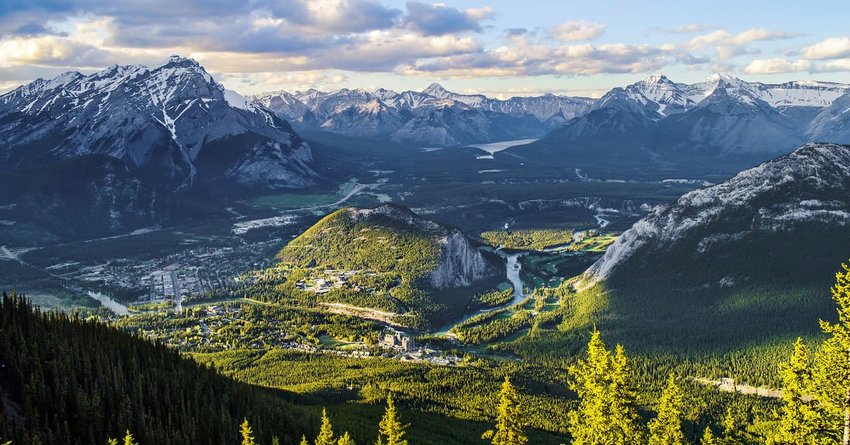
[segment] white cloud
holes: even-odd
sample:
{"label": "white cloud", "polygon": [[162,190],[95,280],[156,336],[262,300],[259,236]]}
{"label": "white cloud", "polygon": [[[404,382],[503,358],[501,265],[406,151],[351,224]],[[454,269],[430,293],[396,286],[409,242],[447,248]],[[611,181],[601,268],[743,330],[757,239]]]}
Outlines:
{"label": "white cloud", "polygon": [[585,41],[594,39],[602,35],[606,27],[604,24],[582,21],[577,21],[573,20],[561,24],[553,28],[552,33],[555,38],[561,41],[569,42],[580,41]]}
{"label": "white cloud", "polygon": [[843,59],[838,59],[829,61],[817,67],[815,71],[822,72],[850,72],[850,58]]}
{"label": "white cloud", "polygon": [[808,47],[804,48],[802,53],[805,58],[814,60],[843,58],[850,57],[850,37],[831,37]]}
{"label": "white cloud", "polygon": [[753,75],[762,74],[777,74],[799,72],[808,71],[812,69],[812,62],[805,60],[798,60],[794,61],[775,58],[777,59],[756,59],[749,63],[744,69],[744,73]]}
{"label": "white cloud", "polygon": [[712,30],[718,29],[719,27],[715,25],[700,24],[696,23],[692,23],[687,25],[679,26],[672,29],[668,29],[667,32],[674,34],[690,34]]}
{"label": "white cloud", "polygon": [[693,51],[708,47],[714,47],[718,57],[724,60],[730,59],[736,56],[749,53],[746,46],[756,42],[796,38],[800,34],[777,31],[772,31],[762,28],[751,28],[736,34],[733,34],[725,30],[718,30],[697,36],[691,39],[682,46],[685,48]]}

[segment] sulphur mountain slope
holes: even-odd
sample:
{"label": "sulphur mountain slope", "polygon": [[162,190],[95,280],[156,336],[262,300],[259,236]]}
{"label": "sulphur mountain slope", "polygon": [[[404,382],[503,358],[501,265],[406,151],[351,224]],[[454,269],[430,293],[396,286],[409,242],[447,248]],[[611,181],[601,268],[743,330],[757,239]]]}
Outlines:
{"label": "sulphur mountain slope", "polygon": [[810,334],[817,329],[817,320],[831,314],[828,288],[842,262],[850,256],[850,146],[812,143],[802,146],[793,152],[743,172],[720,184],[688,193],[672,204],[659,207],[624,233],[585,274],[580,289],[595,286],[596,295],[585,300],[585,316],[597,311],[583,322],[595,319],[616,323],[615,329],[633,341],[667,345],[677,344],[684,338],[693,338],[687,348],[700,348],[718,341],[717,347],[725,347],[738,335],[740,344],[781,334],[793,335]]}

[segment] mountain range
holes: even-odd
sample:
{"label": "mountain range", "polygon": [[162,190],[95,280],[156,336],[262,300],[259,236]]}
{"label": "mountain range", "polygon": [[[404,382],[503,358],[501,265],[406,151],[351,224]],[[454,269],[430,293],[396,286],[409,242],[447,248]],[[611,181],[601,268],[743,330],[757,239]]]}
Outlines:
{"label": "mountain range", "polygon": [[252,99],[268,108],[300,129],[321,130],[361,137],[386,138],[393,141],[435,146],[462,146],[471,144],[540,137],[571,119],[587,112],[594,101],[588,98],[559,96],[551,94],[534,97],[516,97],[506,100],[492,99],[480,94],[468,95],[451,92],[435,82],[422,91],[407,91],[399,93],[384,89],[372,91],[343,89],[324,93],[313,89],[302,92],[289,93],[284,91],[259,95]]}
{"label": "mountain range", "polygon": [[612,91],[597,99],[549,95],[498,100],[477,94],[458,94],[434,83],[422,91],[358,90],[279,92],[247,98],[227,89],[194,60],[173,55],[157,66],[116,66],[88,75],[70,71],[50,80],[38,79],[0,97],[0,164],[8,173],[11,185],[0,191],[0,207],[15,208],[16,218],[47,226],[56,233],[116,233],[166,221],[187,209],[186,193],[215,195],[312,186],[321,180],[327,166],[314,160],[313,150],[295,131],[320,131],[434,147],[450,147],[497,141],[542,138],[528,145],[509,148],[496,156],[533,165],[581,167],[587,173],[593,167],[607,165],[667,175],[669,165],[703,168],[723,177],[743,167],[780,155],[807,141],[850,142],[850,85],[822,82],[751,83],[721,73],[697,84],[676,83],[661,74]]}
{"label": "mountain range", "polygon": [[695,84],[677,83],[663,75],[654,75],[628,86],[615,88],[598,99],[552,95],[514,98],[504,100],[489,98],[483,95],[454,93],[435,83],[420,91],[397,92],[383,89],[373,91],[344,89],[326,92],[313,89],[291,93],[283,91],[256,96],[251,98],[293,124],[297,129],[329,131],[351,136],[386,139],[429,146],[456,146],[530,138],[542,138],[538,142],[505,152],[525,158],[535,158],[542,154],[545,159],[576,153],[592,153],[649,159],[694,154],[749,156],[764,160],[812,140],[842,143],[850,142],[850,85],[815,81],[792,81],[776,84],[749,82],[721,72]]}
{"label": "mountain range", "polygon": [[694,155],[725,156],[747,156],[762,160],[784,153],[805,142],[812,141],[848,143],[850,139],[847,129],[850,118],[850,85],[824,82],[789,82],[778,84],[747,82],[726,74],[717,74],[702,82],[694,84],[676,83],[662,75],[653,76],[623,88],[615,88],[596,101],[588,112],[569,121],[540,140],[526,147],[517,147],[507,152],[528,158],[543,156],[547,159],[581,154],[599,157],[635,157],[668,161]]}

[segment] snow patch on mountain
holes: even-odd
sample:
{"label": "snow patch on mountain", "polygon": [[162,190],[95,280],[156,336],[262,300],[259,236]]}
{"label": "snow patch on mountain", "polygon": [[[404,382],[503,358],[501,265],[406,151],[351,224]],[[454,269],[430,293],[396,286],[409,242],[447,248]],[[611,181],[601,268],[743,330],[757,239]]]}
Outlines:
{"label": "snow patch on mountain", "polygon": [[745,171],[720,184],[688,193],[671,205],[658,207],[650,214],[636,223],[612,244],[601,259],[591,266],[585,274],[586,278],[600,280],[608,279],[617,269],[639,255],[651,255],[655,252],[667,250],[687,240],[698,240],[697,254],[704,253],[715,245],[739,240],[757,233],[777,233],[806,223],[819,223],[842,227],[850,225],[850,146],[844,145],[811,143],[801,147],[794,152]]}

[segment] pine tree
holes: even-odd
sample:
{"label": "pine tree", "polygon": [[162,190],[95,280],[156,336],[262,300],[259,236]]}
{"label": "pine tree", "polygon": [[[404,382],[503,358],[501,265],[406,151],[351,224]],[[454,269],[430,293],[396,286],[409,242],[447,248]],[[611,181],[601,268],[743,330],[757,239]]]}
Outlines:
{"label": "pine tree", "polygon": [[611,365],[610,404],[611,412],[621,436],[631,443],[644,443],[644,432],[642,428],[640,416],[637,409],[637,392],[635,388],[634,375],[629,361],[626,356],[624,348],[617,344]]}
{"label": "pine tree", "polygon": [[246,417],[242,423],[240,427],[240,431],[242,438],[242,445],[257,445],[256,441],[254,437],[252,429]]}
{"label": "pine tree", "polygon": [[836,305],[839,322],[834,324],[829,322],[821,321],[821,327],[823,331],[831,336],[824,344],[817,360],[819,362],[814,378],[819,396],[819,400],[827,410],[840,419],[841,428],[837,428],[841,433],[841,440],[844,445],[850,445],[850,267],[846,264],[842,264],[843,271],[836,273],[836,284],[831,288],[832,298]]}
{"label": "pine tree", "polygon": [[717,439],[714,435],[710,427],[706,427],[706,428],[700,441],[700,445],[720,445]]}
{"label": "pine tree", "polygon": [[489,439],[493,445],[524,445],[529,441],[523,430],[522,412],[521,412],[517,392],[506,375],[499,397],[499,402],[496,426],[495,430],[489,430],[481,437],[484,439]]}
{"label": "pine tree", "polygon": [[794,346],[794,350],[789,361],[780,365],[780,374],[783,381],[783,389],[782,398],[784,403],[781,411],[778,428],[774,435],[768,438],[768,444],[782,444],[815,445],[823,442],[823,417],[817,401],[811,396],[812,374],[808,349],[799,337]]}
{"label": "pine tree", "polygon": [[391,394],[387,399],[387,407],[384,416],[380,422],[379,427],[379,434],[377,442],[378,445],[408,445],[407,441],[404,437],[407,426],[400,422]]}
{"label": "pine tree", "polygon": [[300,440],[299,445],[309,445],[307,439],[305,435],[302,435],[301,442]]}
{"label": "pine tree", "polygon": [[[119,445],[119,443],[117,439],[113,438],[108,438],[107,443],[107,445]],[[6,443],[2,445],[8,445],[10,444]]]}
{"label": "pine tree", "polygon": [[684,405],[684,397],[682,390],[676,382],[676,375],[671,373],[667,380],[667,386],[661,395],[661,399],[658,408],[658,417],[649,422],[649,445],[683,445],[685,442],[685,436],[682,432],[682,408]]}
{"label": "pine tree", "polygon": [[657,417],[649,422],[649,445],[682,445],[686,443],[681,427],[683,415],[682,411],[684,403],[684,399],[683,392],[676,382],[676,378],[675,374],[670,374],[666,387],[661,396]]}
{"label": "pine tree", "polygon": [[124,445],[138,445],[129,430],[126,430],[126,433],[124,439]]}
{"label": "pine tree", "polygon": [[329,417],[327,415],[326,409],[323,408],[320,432],[315,441],[315,445],[335,445],[335,440],[334,435]]}
{"label": "pine tree", "polygon": [[606,348],[599,331],[594,330],[588,345],[587,357],[569,368],[569,372],[572,378],[569,383],[572,390],[576,392],[580,399],[578,409],[568,413],[568,430],[572,436],[574,445],[589,445],[619,443],[643,443],[643,433],[638,422],[632,372],[622,347],[618,346],[614,355]]}
{"label": "pine tree", "polygon": [[345,432],[339,439],[337,443],[337,445],[355,445],[355,443],[351,437],[350,436],[348,432]]}
{"label": "pine tree", "polygon": [[271,445],[280,445],[280,441],[278,436],[273,436],[271,441]]}

